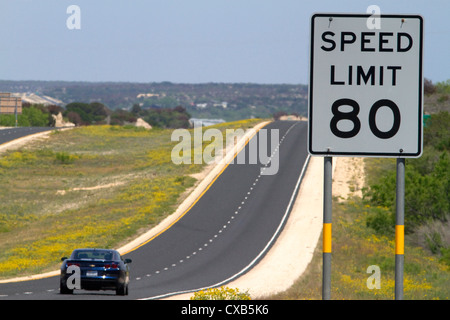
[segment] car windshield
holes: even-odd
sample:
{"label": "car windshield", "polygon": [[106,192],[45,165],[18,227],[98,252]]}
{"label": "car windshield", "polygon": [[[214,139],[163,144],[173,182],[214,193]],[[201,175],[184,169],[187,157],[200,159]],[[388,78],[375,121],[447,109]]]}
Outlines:
{"label": "car windshield", "polygon": [[116,255],[114,251],[110,250],[100,250],[90,249],[87,249],[83,250],[75,250],[72,254],[71,259],[79,259],[84,260],[82,259],[97,260],[118,260]]}

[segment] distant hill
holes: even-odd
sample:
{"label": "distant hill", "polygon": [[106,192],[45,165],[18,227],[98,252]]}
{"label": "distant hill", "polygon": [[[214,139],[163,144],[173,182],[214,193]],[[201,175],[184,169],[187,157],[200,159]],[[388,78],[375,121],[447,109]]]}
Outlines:
{"label": "distant hill", "polygon": [[168,82],[154,83],[98,82],[37,81],[16,81],[0,80],[0,92],[27,92],[51,97],[60,100],[65,104],[73,102],[100,102],[112,110],[119,109],[131,110],[136,105],[142,108],[174,108],[178,106],[184,107],[194,118],[221,118],[229,121],[255,117],[271,117],[274,113],[282,111],[290,114],[307,115],[307,85],[273,84],[231,83],[181,84]]}

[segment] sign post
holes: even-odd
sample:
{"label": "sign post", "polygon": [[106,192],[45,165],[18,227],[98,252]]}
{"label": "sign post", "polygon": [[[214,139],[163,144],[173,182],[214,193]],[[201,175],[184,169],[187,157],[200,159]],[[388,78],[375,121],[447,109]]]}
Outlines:
{"label": "sign post", "polygon": [[331,258],[332,230],[332,157],[324,157],[324,188],[323,211],[324,209],[323,218],[323,277],[322,294],[323,300],[331,300]]}
{"label": "sign post", "polygon": [[404,258],[404,206],[405,184],[405,158],[398,158],[397,161],[396,192],[396,211],[395,234],[395,300],[403,300],[403,280]]}
{"label": "sign post", "polygon": [[403,295],[404,213],[404,184],[405,158],[420,157],[422,152],[423,96],[422,56],[423,48],[423,18],[417,15],[379,15],[376,27],[368,23],[371,16],[367,14],[314,14],[311,19],[308,152],[313,156],[324,156],[324,207],[323,242],[324,266],[323,273],[323,298],[328,300],[331,275],[331,204],[331,170],[332,156],[389,157],[397,158],[396,259],[396,298],[402,299]]}

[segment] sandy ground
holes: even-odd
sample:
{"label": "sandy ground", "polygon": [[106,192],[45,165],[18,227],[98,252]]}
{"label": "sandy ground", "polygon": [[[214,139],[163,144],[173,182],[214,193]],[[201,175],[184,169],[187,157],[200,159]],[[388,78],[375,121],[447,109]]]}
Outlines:
{"label": "sandy ground", "polygon": [[338,196],[340,201],[346,200],[348,197],[355,196],[362,197],[362,189],[364,186],[365,181],[364,178],[364,158],[356,157],[344,157],[340,158],[333,158],[333,161],[336,166],[333,177],[333,195]]}
{"label": "sandy ground", "polygon": [[[322,197],[323,187],[323,157],[311,157],[291,213],[282,232],[270,250],[256,266],[239,278],[227,284],[228,287],[238,288],[241,292],[248,291],[253,299],[262,297],[286,290],[299,278],[306,269],[311,260],[322,231],[323,201]],[[141,235],[131,242],[118,249],[122,254],[133,250],[146,243],[167,229],[185,214],[196,200],[200,196],[208,189],[210,185],[226,166],[227,161],[217,164],[212,164],[203,171],[195,176],[198,180],[198,184],[193,188],[175,212],[156,227]],[[333,195],[342,200],[354,195],[360,196],[364,181],[363,158],[335,158],[333,160]],[[0,151],[16,147],[32,141],[33,139],[45,137],[48,133],[42,133],[0,146]],[[9,281],[21,281],[57,275],[59,270],[44,274],[7,280]],[[188,299],[194,294],[189,293],[174,296],[167,299]],[[248,136],[239,141],[234,151],[240,150],[244,145]],[[235,152],[228,152],[225,160],[231,160]],[[262,128],[264,123],[254,129]]]}

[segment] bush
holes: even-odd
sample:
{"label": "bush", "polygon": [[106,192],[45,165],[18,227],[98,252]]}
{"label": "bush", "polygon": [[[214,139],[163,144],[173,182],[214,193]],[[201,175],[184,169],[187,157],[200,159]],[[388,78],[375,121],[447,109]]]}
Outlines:
{"label": "bush", "polygon": [[424,81],[424,93],[428,95],[436,92],[436,88],[434,84],[433,84],[431,80],[425,78]]}
{"label": "bush", "polygon": [[366,220],[366,226],[374,229],[376,233],[381,235],[390,236],[394,235],[395,229],[395,215],[387,209],[381,208],[375,208],[373,213],[368,216]]}
{"label": "bush", "polygon": [[436,91],[441,94],[450,94],[450,79],[448,79],[448,80],[436,83]]}
{"label": "bush", "polygon": [[48,126],[49,120],[49,116],[38,108],[36,107],[31,107],[27,108],[23,108],[21,117],[20,117],[19,121],[19,125],[23,126],[27,126],[40,127]]}
{"label": "bush", "polygon": [[[17,115],[18,126],[23,126],[28,127],[26,126],[43,127],[49,125],[49,117],[48,113],[43,112],[40,108],[33,106],[29,106],[22,109],[22,114]],[[11,127],[15,126],[15,114],[6,114],[4,115],[0,115],[0,126],[7,126]]]}
{"label": "bush", "polygon": [[442,239],[441,235],[437,232],[433,232],[429,234],[427,234],[425,239],[428,247],[433,254],[437,254],[441,250],[443,246]]}
{"label": "bush", "polygon": [[[66,105],[66,110],[64,116],[68,117],[70,121],[76,124],[81,124],[86,125],[99,123],[103,122],[110,113],[110,110],[104,105],[98,102],[85,103],[79,102],[73,102]],[[73,114],[78,114],[78,117],[77,117]]]}
{"label": "bush", "polygon": [[440,151],[446,150],[450,150],[450,132],[449,128],[450,118],[450,112],[439,112],[441,113],[431,115],[431,117],[427,121],[427,125],[424,129],[424,136],[423,134],[424,145],[433,147]]}
{"label": "bush", "polygon": [[15,126],[15,116],[13,115],[2,114],[1,116],[0,114],[0,126],[12,127]]}
{"label": "bush", "polygon": [[[450,212],[450,137],[448,127],[450,116],[448,112],[443,112],[431,116],[429,124],[424,131],[424,155],[418,159],[408,159],[406,163],[405,190],[405,231],[409,232],[428,221],[435,220],[445,222]],[[372,206],[388,207],[391,211],[395,213],[396,175],[395,169],[389,171],[368,189],[364,191],[364,196]],[[375,217],[370,217],[368,223],[376,229],[380,229],[379,225],[388,217],[384,214],[376,213]]]}
{"label": "bush", "polygon": [[275,120],[279,120],[282,116],[286,116],[287,114],[286,112],[282,111],[277,111],[277,112],[273,114],[274,121]]}
{"label": "bush", "polygon": [[[436,163],[433,166],[432,172],[423,174],[412,165],[407,166],[405,180],[405,224],[407,233],[413,231],[413,229],[431,219],[445,221],[450,211],[450,162],[447,152],[443,152]],[[396,172],[394,171],[381,178],[379,183],[371,186],[364,193],[365,199],[369,199],[369,203],[374,206],[388,207],[393,212],[395,212],[396,180]],[[378,213],[370,224],[376,225],[380,223],[380,219],[386,218],[385,214]]]}
{"label": "bush", "polygon": [[78,156],[69,154],[70,153],[64,152],[57,152],[55,156],[55,157],[57,161],[58,162],[62,164],[72,164],[75,160],[79,158]]}
{"label": "bush", "polygon": [[180,106],[176,106],[178,107],[171,109],[167,108],[163,109],[154,108],[146,110],[146,113],[143,119],[153,127],[170,128],[190,128],[189,118],[190,120],[190,114],[186,110],[186,109]]}
{"label": "bush", "polygon": [[450,267],[450,247],[446,248],[441,248],[441,255],[440,262],[444,263],[445,264],[449,267]]}
{"label": "bush", "polygon": [[131,113],[127,111],[123,110],[117,110],[112,113],[110,121],[111,126],[112,125],[123,125],[127,123],[131,123],[136,122],[137,118]]}

